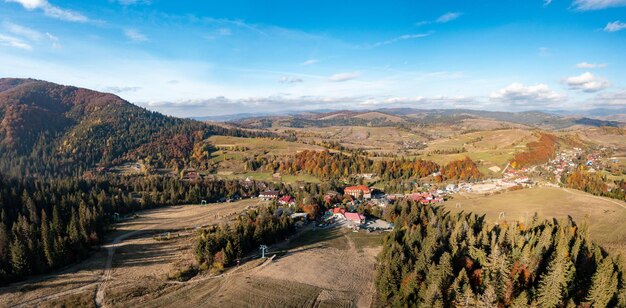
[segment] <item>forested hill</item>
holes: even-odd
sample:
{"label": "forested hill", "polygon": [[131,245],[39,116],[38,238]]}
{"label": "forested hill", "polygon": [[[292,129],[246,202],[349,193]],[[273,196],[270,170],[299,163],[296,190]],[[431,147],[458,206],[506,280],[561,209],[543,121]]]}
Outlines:
{"label": "forested hill", "polygon": [[[12,173],[64,174],[99,166],[107,166],[121,161],[148,158],[156,163],[167,166],[183,163],[189,156],[195,144],[214,134],[255,137],[268,134],[231,129],[190,120],[166,116],[134,105],[114,95],[70,86],[66,86],[38,80],[5,78],[0,80],[0,149],[2,161],[0,170]],[[16,171],[16,162],[22,162]]]}

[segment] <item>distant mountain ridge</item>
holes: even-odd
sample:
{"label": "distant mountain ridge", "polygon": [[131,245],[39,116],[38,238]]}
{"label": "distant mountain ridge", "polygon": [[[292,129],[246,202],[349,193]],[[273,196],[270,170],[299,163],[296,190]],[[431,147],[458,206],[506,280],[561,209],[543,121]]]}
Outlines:
{"label": "distant mountain ridge", "polygon": [[274,122],[290,127],[362,125],[371,126],[391,126],[420,124],[425,125],[448,124],[457,124],[463,120],[474,119],[486,119],[500,121],[503,125],[507,123],[547,129],[562,129],[577,125],[598,126],[622,126],[624,122],[583,117],[565,116],[539,111],[510,112],[463,109],[425,109],[403,108],[384,108],[371,110],[346,110],[326,111],[273,115],[231,116],[231,120],[225,120],[245,127],[270,128]]}

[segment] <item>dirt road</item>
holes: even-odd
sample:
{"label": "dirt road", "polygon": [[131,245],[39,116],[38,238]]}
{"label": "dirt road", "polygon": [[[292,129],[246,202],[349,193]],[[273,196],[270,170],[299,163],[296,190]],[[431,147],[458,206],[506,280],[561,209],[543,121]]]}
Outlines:
{"label": "dirt road", "polygon": [[[139,213],[139,218],[116,225],[116,230],[111,233],[109,243],[101,247],[106,249],[97,253],[81,263],[70,267],[58,273],[34,278],[28,281],[16,284],[0,289],[0,307],[31,307],[36,305],[51,306],[58,306],[62,304],[103,307],[120,305],[115,296],[127,296],[129,292],[133,292],[136,285],[146,280],[153,285],[164,284],[167,275],[177,261],[184,260],[191,262],[193,256],[188,250],[192,248],[193,234],[196,227],[218,223],[223,223],[233,218],[246,208],[258,204],[258,200],[242,200],[244,201],[205,206],[177,206],[150,210]],[[182,236],[166,241],[155,241],[151,235],[167,232]],[[110,294],[110,287],[114,287],[115,294]]]}

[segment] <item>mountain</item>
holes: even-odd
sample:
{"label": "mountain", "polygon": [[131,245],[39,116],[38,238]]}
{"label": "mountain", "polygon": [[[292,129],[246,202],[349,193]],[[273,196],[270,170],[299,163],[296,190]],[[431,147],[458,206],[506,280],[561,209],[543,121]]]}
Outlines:
{"label": "mountain", "polygon": [[233,116],[233,122],[245,127],[265,128],[275,126],[296,127],[323,126],[387,126],[410,125],[462,125],[465,121],[476,120],[489,120],[492,126],[515,127],[520,125],[545,129],[562,129],[577,125],[596,126],[622,126],[623,122],[585,117],[567,116],[537,111],[513,112],[507,112],[461,109],[435,109],[393,108],[358,111],[346,110],[298,113],[289,115],[253,116],[254,117]]}
{"label": "mountain", "polygon": [[[39,80],[6,78],[0,80],[0,151],[4,157],[29,158],[31,167],[37,165],[36,161],[46,160],[48,164],[71,166],[84,169],[98,165],[105,166],[127,160],[148,158],[156,164],[163,166],[183,163],[188,158],[195,145],[211,135],[218,134],[241,136],[255,136],[259,134],[190,120],[166,116],[134,105],[112,94],[98,92],[86,89],[61,85]],[[0,170],[7,169],[7,165],[17,160],[13,159],[6,163],[7,159]]]}

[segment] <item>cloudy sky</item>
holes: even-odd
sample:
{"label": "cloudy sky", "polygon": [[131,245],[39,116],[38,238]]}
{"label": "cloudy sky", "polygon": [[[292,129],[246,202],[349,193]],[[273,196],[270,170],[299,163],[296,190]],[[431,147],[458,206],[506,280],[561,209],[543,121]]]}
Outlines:
{"label": "cloudy sky", "polygon": [[0,0],[0,77],[29,77],[114,93],[136,104],[171,115],[196,116],[322,109],[368,109],[390,107],[487,109],[491,110],[586,109],[602,107],[626,107],[626,0],[518,0],[478,1],[456,0],[426,1],[274,1],[215,1],[103,0],[92,1]]}

